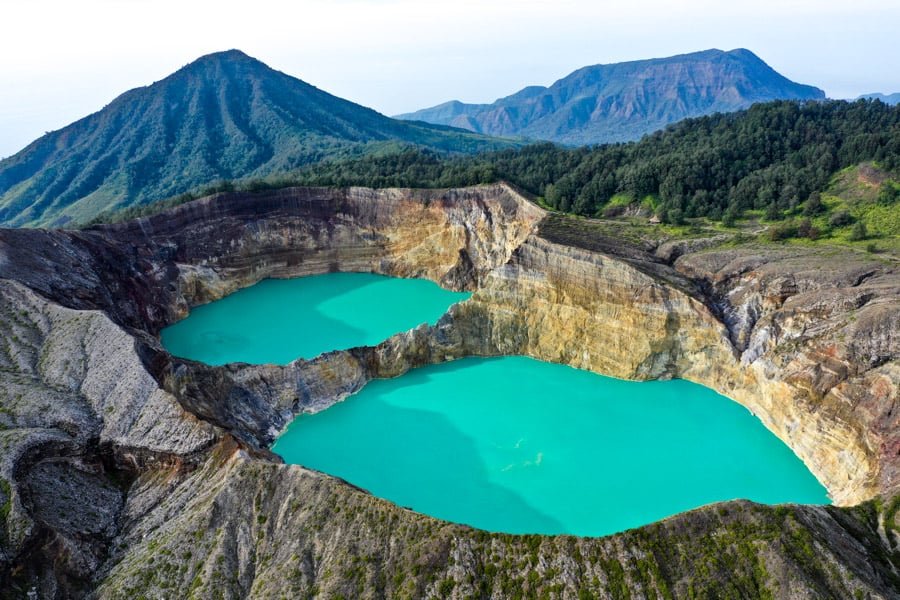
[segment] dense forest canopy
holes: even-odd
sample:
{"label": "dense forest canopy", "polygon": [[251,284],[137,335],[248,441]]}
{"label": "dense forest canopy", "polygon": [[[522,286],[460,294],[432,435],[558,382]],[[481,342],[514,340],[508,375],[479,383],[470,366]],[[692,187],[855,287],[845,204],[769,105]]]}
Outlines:
{"label": "dense forest canopy", "polygon": [[[824,190],[833,174],[843,168],[871,160],[887,171],[900,170],[900,109],[877,101],[855,101],[802,102],[780,101],[756,105],[744,111],[685,120],[636,142],[570,149],[548,143],[468,157],[446,158],[427,151],[411,149],[396,153],[318,164],[285,176],[247,183],[242,188],[255,189],[293,185],[394,187],[448,187],[505,181],[537,196],[554,209],[586,216],[614,215],[632,206],[641,206],[671,223],[698,216],[730,223],[748,210],[764,210],[767,218],[776,221],[788,213],[814,214],[820,207],[818,193]],[[881,195],[885,202],[895,202],[898,197],[889,188]],[[217,189],[232,189],[231,183]],[[170,203],[190,199],[188,195]]]}

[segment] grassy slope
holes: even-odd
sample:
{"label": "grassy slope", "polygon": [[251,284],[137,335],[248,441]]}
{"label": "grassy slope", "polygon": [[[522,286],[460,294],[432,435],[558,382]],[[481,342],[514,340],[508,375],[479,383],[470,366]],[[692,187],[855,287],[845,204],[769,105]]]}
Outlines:
{"label": "grassy slope", "polygon": [[[884,183],[900,188],[900,177],[889,175],[870,163],[846,169],[835,176],[830,188],[822,199],[832,214],[837,210],[847,210],[855,219],[864,223],[872,240],[885,249],[895,252],[900,251],[900,203],[885,205],[878,202],[879,190]],[[866,242],[851,242],[849,239],[850,225],[834,230],[832,239],[840,243],[845,243],[857,246],[864,245]],[[822,222],[825,218],[819,217],[817,221]]]}
{"label": "grassy slope", "polygon": [[[719,245],[782,244],[829,248],[848,248],[861,252],[874,252],[888,259],[900,258],[900,201],[888,206],[878,202],[880,188],[885,182],[900,187],[900,177],[888,173],[870,162],[845,169],[835,175],[828,189],[821,197],[826,211],[809,219],[821,233],[818,239],[794,238],[772,242],[768,231],[783,222],[768,222],[761,211],[747,211],[744,218],[731,227],[704,218],[690,219],[682,225],[651,224],[645,216],[626,216],[591,219],[558,213],[548,224],[559,239],[583,240],[579,245],[596,234],[602,237],[618,237],[630,242],[645,246],[675,240],[722,236]],[[608,206],[634,206],[638,204],[651,211],[655,199],[647,197],[639,204],[624,195],[616,195]],[[853,218],[850,223],[840,226],[831,226],[830,219],[839,211],[846,211]],[[863,240],[851,240],[851,233],[855,222],[863,222],[869,235]],[[802,206],[787,215],[787,221],[803,219]]]}

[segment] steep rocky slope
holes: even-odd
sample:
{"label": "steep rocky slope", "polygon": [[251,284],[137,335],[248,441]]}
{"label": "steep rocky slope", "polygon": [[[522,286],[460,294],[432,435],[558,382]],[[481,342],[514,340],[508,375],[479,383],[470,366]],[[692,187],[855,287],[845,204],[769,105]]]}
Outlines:
{"label": "steep rocky slope", "polygon": [[577,70],[547,87],[530,86],[490,104],[469,104],[453,101],[397,117],[453,126],[492,135],[517,136],[555,141],[568,144],[592,144],[635,140],[666,125],[688,117],[739,110],[754,103],[780,99],[793,100],[824,100],[825,94],[817,88],[795,83],[779,74],[749,50],[739,49],[726,52],[714,49],[671,57],[585,67]]}
{"label": "steep rocky slope", "polygon": [[[3,339],[2,490],[6,502],[0,587],[13,597],[30,589],[44,596],[141,597],[672,597],[895,598],[900,590],[897,511],[900,435],[897,420],[900,281],[895,267],[866,258],[820,256],[807,251],[722,247],[640,247],[615,238],[578,245],[542,229],[543,212],[505,186],[444,191],[296,189],[208,198],[139,221],[78,232],[0,230],[0,335]],[[322,474],[283,464],[265,448],[297,412],[327,408],[375,377],[396,376],[416,366],[463,356],[519,353],[628,378],[684,377],[709,385],[749,407],[810,466],[842,508],[757,505],[735,501],[706,507],[636,530],[600,539],[489,534],[419,516]],[[476,290],[471,300],[454,306],[437,325],[399,334],[376,347],[331,353],[282,367],[237,364],[214,368],[169,356],[154,337],[161,327],[185,315],[188,308],[271,276],[288,277],[334,270],[360,270],[433,279],[451,288]]]}

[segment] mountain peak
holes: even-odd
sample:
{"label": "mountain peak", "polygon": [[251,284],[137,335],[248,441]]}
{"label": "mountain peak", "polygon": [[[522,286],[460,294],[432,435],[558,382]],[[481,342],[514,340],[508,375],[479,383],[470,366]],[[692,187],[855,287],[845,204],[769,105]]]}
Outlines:
{"label": "mountain peak", "polygon": [[751,50],[744,48],[737,48],[727,51],[721,52],[721,55],[749,64],[761,65],[767,68],[771,68],[764,60]]}
{"label": "mountain peak", "polygon": [[60,130],[49,133],[15,155],[0,161],[0,223],[7,225],[39,224],[54,225],[87,221],[105,210],[148,202],[185,192],[218,180],[263,176],[333,157],[376,150],[379,144],[413,144],[443,152],[470,152],[508,147],[510,143],[443,127],[397,121],[368,108],[334,96],[300,80],[273,69],[241,51],[234,49],[204,55],[158,82],[123,93],[103,109]]}
{"label": "mountain peak", "polygon": [[171,75],[176,76],[180,74],[205,72],[211,69],[216,70],[226,68],[248,68],[255,71],[264,72],[276,72],[266,64],[238,49],[232,49],[210,53],[202,56],[189,63]]}
{"label": "mountain peak", "polygon": [[265,64],[250,56],[238,49],[228,49],[230,50],[219,51],[207,54],[200,57],[191,62],[188,66],[208,62],[231,62],[250,61],[261,64]]}
{"label": "mountain peak", "polygon": [[[736,48],[723,53],[735,56],[755,59],[757,60],[761,60],[755,53],[748,49],[744,48]],[[719,52],[723,52],[718,50],[717,50]]]}
{"label": "mountain peak", "polygon": [[589,66],[576,70],[548,87],[532,86],[488,104],[442,106],[398,116],[402,118],[454,126],[492,135],[519,136],[571,144],[592,144],[633,140],[681,119],[742,109],[754,103],[779,99],[802,100],[824,99],[824,92],[815,87],[798,84],[780,75],[754,53],[744,48],[729,50],[711,49],[668,57]]}

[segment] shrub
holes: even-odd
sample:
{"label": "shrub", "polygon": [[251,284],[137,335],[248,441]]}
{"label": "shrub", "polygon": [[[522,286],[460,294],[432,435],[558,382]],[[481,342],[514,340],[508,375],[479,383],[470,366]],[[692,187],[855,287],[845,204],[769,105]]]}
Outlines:
{"label": "shrub", "polygon": [[891,205],[899,200],[900,200],[900,187],[889,181],[882,183],[879,193],[878,200],[879,204],[887,205]]}
{"label": "shrub", "polygon": [[809,219],[802,219],[797,226],[797,236],[815,240],[820,236],[820,231],[813,225]]}
{"label": "shrub", "polygon": [[605,218],[613,218],[621,215],[625,213],[626,207],[622,205],[607,205],[602,211],[602,216]]}
{"label": "shrub", "polygon": [[738,215],[738,212],[734,208],[729,206],[724,213],[722,217],[722,222],[723,226],[730,228],[735,226]]}
{"label": "shrub", "polygon": [[852,223],[853,219],[847,211],[843,210],[839,210],[832,214],[829,223],[832,227],[840,227],[848,225]]}
{"label": "shrub", "polygon": [[797,236],[798,231],[795,222],[789,221],[772,227],[768,231],[768,236],[771,241],[779,241],[789,239]]}
{"label": "shrub", "polygon": [[802,213],[807,216],[814,216],[824,212],[826,208],[821,199],[821,195],[817,192],[813,192],[810,196],[805,205]]}
{"label": "shrub", "polygon": [[866,227],[864,223],[859,220],[853,227],[850,234],[849,241],[860,241],[865,239],[868,237],[868,233]]}

